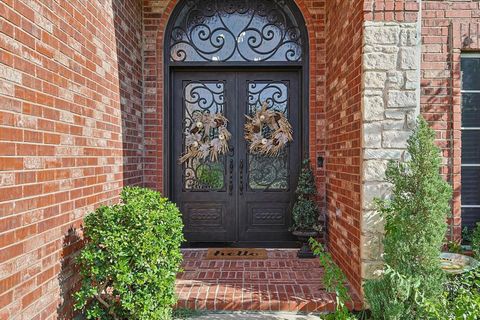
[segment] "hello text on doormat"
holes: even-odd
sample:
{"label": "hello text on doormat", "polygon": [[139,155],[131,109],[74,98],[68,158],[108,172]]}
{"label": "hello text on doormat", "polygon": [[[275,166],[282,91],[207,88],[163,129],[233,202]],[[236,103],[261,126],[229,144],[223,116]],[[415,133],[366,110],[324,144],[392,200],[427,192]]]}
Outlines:
{"label": "hello text on doormat", "polygon": [[235,260],[256,259],[266,259],[268,258],[266,249],[248,248],[209,248],[208,250],[206,259],[211,260],[217,260],[228,259]]}

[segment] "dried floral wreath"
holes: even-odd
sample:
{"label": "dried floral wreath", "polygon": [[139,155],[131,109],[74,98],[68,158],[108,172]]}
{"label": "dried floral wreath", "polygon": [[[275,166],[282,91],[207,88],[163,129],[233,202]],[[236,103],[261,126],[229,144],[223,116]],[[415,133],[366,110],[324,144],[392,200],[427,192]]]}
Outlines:
{"label": "dried floral wreath", "polygon": [[289,142],[293,141],[292,132],[292,128],[288,120],[283,113],[277,111],[269,110],[266,102],[264,102],[260,111],[257,111],[252,117],[246,116],[247,120],[245,124],[245,138],[250,145],[249,148],[251,154],[259,154],[271,156],[276,156],[285,146]]}
{"label": "dried floral wreath", "polygon": [[179,159],[180,163],[183,163],[191,159],[205,159],[210,158],[211,161],[217,161],[219,156],[225,154],[229,151],[228,142],[231,138],[231,134],[227,129],[228,120],[220,113],[211,114],[209,113],[198,113],[193,116],[193,123],[191,127],[186,130],[185,135],[186,152]]}

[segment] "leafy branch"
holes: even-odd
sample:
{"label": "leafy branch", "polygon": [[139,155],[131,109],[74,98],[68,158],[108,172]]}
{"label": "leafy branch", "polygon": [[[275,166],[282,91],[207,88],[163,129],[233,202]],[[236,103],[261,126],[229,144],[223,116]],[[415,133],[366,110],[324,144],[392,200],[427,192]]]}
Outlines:
{"label": "leafy branch", "polygon": [[343,272],[335,263],[330,253],[326,252],[321,244],[313,238],[309,238],[309,243],[313,252],[318,258],[322,267],[324,268],[323,282],[326,290],[329,292],[335,293],[336,299],[336,312],[328,317],[335,319],[342,320],[357,319],[351,315],[346,305],[346,301],[350,300],[347,287],[345,285],[347,279]]}

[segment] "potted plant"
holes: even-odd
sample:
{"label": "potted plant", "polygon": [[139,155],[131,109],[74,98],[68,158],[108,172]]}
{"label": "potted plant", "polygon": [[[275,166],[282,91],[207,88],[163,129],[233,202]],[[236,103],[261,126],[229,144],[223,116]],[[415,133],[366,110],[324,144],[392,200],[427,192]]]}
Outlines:
{"label": "potted plant", "polygon": [[314,199],[317,192],[313,174],[310,166],[310,162],[308,159],[303,161],[296,191],[296,200],[292,210],[293,222],[291,229],[293,235],[297,237],[302,244],[301,248],[296,255],[300,258],[315,258],[308,243],[309,237],[315,237],[318,233],[319,229],[318,225],[319,211]]}

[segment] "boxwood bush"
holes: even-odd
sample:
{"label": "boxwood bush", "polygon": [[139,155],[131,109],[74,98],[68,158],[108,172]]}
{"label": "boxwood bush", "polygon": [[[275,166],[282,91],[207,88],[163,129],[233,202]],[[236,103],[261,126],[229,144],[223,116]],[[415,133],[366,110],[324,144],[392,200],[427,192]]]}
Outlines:
{"label": "boxwood bush", "polygon": [[127,187],[121,192],[121,204],[100,207],[94,212],[86,216],[84,223],[84,234],[86,243],[77,260],[83,278],[80,289],[75,295],[75,309],[80,310],[89,319],[170,319],[172,308],[176,301],[174,287],[176,275],[179,270],[182,257],[179,247],[184,239],[182,231],[183,226],[179,211],[175,205],[155,191],[136,187]]}

